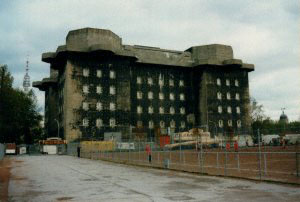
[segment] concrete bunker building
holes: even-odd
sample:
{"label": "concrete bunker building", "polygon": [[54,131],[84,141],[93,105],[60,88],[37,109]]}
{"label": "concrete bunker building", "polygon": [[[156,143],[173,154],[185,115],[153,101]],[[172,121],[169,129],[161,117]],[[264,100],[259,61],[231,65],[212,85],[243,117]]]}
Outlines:
{"label": "concrete bunker building", "polygon": [[58,47],[56,52],[42,53],[42,61],[50,64],[50,77],[33,83],[33,86],[45,92],[45,129],[48,136],[57,136],[57,125],[59,125],[60,136],[68,141],[97,139],[102,141],[105,132],[122,132],[122,138],[129,138],[133,127],[145,132],[147,138],[154,137],[157,129],[163,130],[169,127],[173,132],[185,131],[193,127],[207,126],[213,134],[226,132],[247,133],[250,127],[249,104],[249,88],[248,73],[254,70],[254,65],[245,63],[240,59],[233,58],[233,51],[231,46],[217,44],[194,46],[184,51],[177,51],[137,45],[124,45],[121,38],[109,30],[89,28],[84,28],[68,32],[66,39],[66,44]]}

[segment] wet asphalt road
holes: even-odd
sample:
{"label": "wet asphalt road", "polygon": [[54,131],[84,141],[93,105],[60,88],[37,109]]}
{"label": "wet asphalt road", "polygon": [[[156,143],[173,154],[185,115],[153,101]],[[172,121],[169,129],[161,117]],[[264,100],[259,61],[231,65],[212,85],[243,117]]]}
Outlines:
{"label": "wet asphalt road", "polygon": [[252,181],[195,175],[165,170],[161,170],[117,164],[101,161],[96,161],[85,159],[80,159],[68,156],[53,156],[49,155],[41,156],[26,156],[10,157],[12,161],[11,178],[9,186],[9,201],[119,201],[142,202],[155,201],[159,202],[172,201],[185,201],[189,202],[202,201],[242,201],[246,202],[255,201],[261,201],[265,202],[270,201],[297,201],[300,197],[300,187],[280,184],[274,184]]}

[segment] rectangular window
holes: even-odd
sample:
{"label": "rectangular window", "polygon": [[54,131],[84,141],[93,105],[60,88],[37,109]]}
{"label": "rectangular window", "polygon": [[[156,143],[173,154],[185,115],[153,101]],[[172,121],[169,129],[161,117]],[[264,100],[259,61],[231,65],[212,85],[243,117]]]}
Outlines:
{"label": "rectangular window", "polygon": [[163,93],[159,93],[159,99],[162,100],[164,99],[164,94]]}
{"label": "rectangular window", "polygon": [[170,114],[173,114],[171,115],[175,114],[175,110],[174,107],[170,107]]}
{"label": "rectangular window", "polygon": [[223,120],[219,120],[218,124],[221,129],[223,126]]}
{"label": "rectangular window", "polygon": [[169,81],[169,86],[173,87],[174,85],[174,81],[175,80],[171,79]]}
{"label": "rectangular window", "polygon": [[237,114],[240,114],[240,107],[236,107],[236,110]]}
{"label": "rectangular window", "polygon": [[235,86],[238,87],[239,86],[239,82],[236,78],[235,82]]}
{"label": "rectangular window", "polygon": [[184,81],[182,80],[179,81],[179,86],[183,87],[184,85]]}
{"label": "rectangular window", "polygon": [[116,75],[114,70],[113,72],[111,69],[109,76],[110,76],[110,79],[115,79]]}
{"label": "rectangular window", "polygon": [[137,99],[142,99],[142,92],[141,91],[137,91]]}
{"label": "rectangular window", "polygon": [[240,100],[240,96],[239,93],[236,93],[236,97],[235,95],[236,99],[236,100]]}
{"label": "rectangular window", "polygon": [[83,121],[83,126],[86,127],[89,125],[89,120],[86,118],[84,118]]}
{"label": "rectangular window", "polygon": [[160,106],[159,111],[160,114],[164,114],[164,109],[165,108],[161,107]]}
{"label": "rectangular window", "polygon": [[183,101],[185,100],[185,96],[182,92],[180,95],[180,100]]}
{"label": "rectangular window", "polygon": [[137,84],[142,84],[142,78],[141,77],[137,77]]}
{"label": "rectangular window", "polygon": [[222,99],[222,95],[221,92],[218,92],[217,95],[217,99],[221,100]]}
{"label": "rectangular window", "polygon": [[143,107],[139,106],[137,108],[137,113],[140,114],[142,113],[142,108]]}
{"label": "rectangular window", "polygon": [[89,94],[89,86],[87,85],[83,85],[83,93],[87,94],[88,92]]}
{"label": "rectangular window", "polygon": [[151,119],[149,122],[149,128],[152,129],[154,128],[154,123]]}
{"label": "rectangular window", "polygon": [[228,79],[226,79],[226,86],[230,86],[230,80]]}
{"label": "rectangular window", "polygon": [[110,109],[111,111],[115,111],[116,107],[115,103],[110,103]]}
{"label": "rectangular window", "polygon": [[103,120],[101,119],[96,119],[96,127],[98,128],[103,127]]}
{"label": "rectangular window", "polygon": [[102,77],[102,70],[97,70],[97,77],[100,78]]}
{"label": "rectangular window", "polygon": [[217,78],[217,85],[220,86],[221,86],[221,79],[219,78]]}
{"label": "rectangular window", "polygon": [[153,99],[153,92],[149,91],[151,92],[148,92],[148,99]]}
{"label": "rectangular window", "polygon": [[149,77],[148,79],[148,83],[149,85],[153,85],[153,79]]}
{"label": "rectangular window", "polygon": [[218,106],[218,112],[221,113],[222,113],[222,106]]}
{"label": "rectangular window", "polygon": [[180,111],[181,114],[185,114],[185,109],[186,108],[182,107],[181,106]]}
{"label": "rectangular window", "polygon": [[182,126],[180,126],[183,130],[186,126],[186,125],[184,121],[183,122],[182,120],[180,125]]}
{"label": "rectangular window", "polygon": [[82,107],[83,109],[87,111],[89,108],[89,104],[86,102],[81,103],[83,104]]}
{"label": "rectangular window", "polygon": [[231,107],[229,105],[227,108],[227,112],[230,113],[232,113]]}
{"label": "rectangular window", "polygon": [[231,128],[232,124],[232,120],[228,120],[228,126],[230,126]]}
{"label": "rectangular window", "polygon": [[159,78],[159,85],[160,87],[164,86],[164,82],[163,78]]}
{"label": "rectangular window", "polygon": [[148,112],[149,114],[153,114],[154,110],[155,109],[151,106],[148,107]]}
{"label": "rectangular window", "polygon": [[227,92],[227,99],[230,100],[231,98],[231,96],[229,92]]}
{"label": "rectangular window", "polygon": [[96,88],[96,92],[97,94],[101,94],[102,92],[102,88],[99,84]]}
{"label": "rectangular window", "polygon": [[175,98],[174,93],[170,93],[169,98],[170,100],[174,100]]}
{"label": "rectangular window", "polygon": [[101,102],[97,102],[96,105],[96,110],[99,111],[103,110],[103,106]]}
{"label": "rectangular window", "polygon": [[84,68],[83,71],[83,75],[84,77],[88,77],[89,75],[89,69],[88,68]]}
{"label": "rectangular window", "polygon": [[240,128],[241,128],[241,120],[238,120],[237,123],[237,127]]}
{"label": "rectangular window", "polygon": [[165,128],[165,122],[164,121],[160,121],[160,128]]}
{"label": "rectangular window", "polygon": [[116,120],[113,118],[111,118],[109,122],[110,123],[110,127],[114,128],[116,125]]}
{"label": "rectangular window", "polygon": [[110,87],[109,91],[111,95],[115,95],[116,94],[116,90],[114,86],[110,86]]}
{"label": "rectangular window", "polygon": [[173,128],[175,128],[176,124],[174,120],[173,119],[170,123],[170,127]]}

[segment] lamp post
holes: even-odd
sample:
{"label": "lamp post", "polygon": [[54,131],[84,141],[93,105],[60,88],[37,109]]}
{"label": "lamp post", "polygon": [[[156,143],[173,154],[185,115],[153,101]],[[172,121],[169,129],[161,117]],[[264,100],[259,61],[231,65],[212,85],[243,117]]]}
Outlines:
{"label": "lamp post", "polygon": [[54,119],[55,122],[56,120],[57,126],[57,134],[59,138],[59,123],[57,119]]}

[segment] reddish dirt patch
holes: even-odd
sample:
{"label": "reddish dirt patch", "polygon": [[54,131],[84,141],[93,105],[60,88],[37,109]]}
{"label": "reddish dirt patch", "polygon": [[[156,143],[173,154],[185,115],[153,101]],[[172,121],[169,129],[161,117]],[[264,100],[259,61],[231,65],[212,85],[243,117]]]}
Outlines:
{"label": "reddish dirt patch", "polygon": [[0,201],[7,201],[8,199],[8,188],[10,177],[10,172],[11,166],[10,168],[11,163],[10,159],[5,157],[4,158],[4,159],[0,161]]}

